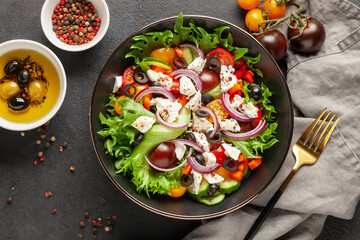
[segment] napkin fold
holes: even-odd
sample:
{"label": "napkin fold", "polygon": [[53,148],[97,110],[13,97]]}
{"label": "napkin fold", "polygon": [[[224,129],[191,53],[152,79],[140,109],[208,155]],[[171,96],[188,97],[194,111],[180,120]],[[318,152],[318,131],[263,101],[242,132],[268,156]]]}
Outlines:
{"label": "napkin fold", "polygon": [[[360,197],[360,134],[358,124],[360,117],[360,8],[345,0],[322,0],[312,1],[298,0],[297,2],[307,5],[308,9],[307,15],[311,16],[323,23],[327,34],[325,43],[321,50],[315,54],[309,55],[299,55],[289,49],[286,61],[288,69],[287,80],[295,108],[294,132],[291,147],[309,125],[326,106],[341,118],[331,138],[319,159],[315,165],[301,167],[294,177],[257,234],[254,239],[314,239],[320,234],[328,214],[345,220],[352,218]],[[184,239],[243,239],[262,209],[267,203],[289,173],[295,162],[291,149],[280,171],[265,191],[248,205],[225,216],[210,220],[204,221],[202,225],[187,235]]]}

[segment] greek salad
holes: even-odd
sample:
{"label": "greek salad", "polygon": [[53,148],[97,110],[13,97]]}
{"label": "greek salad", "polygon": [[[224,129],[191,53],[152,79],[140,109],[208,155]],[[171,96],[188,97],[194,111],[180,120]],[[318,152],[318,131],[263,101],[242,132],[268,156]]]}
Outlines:
{"label": "greek salad", "polygon": [[232,35],[227,30],[227,26],[214,29],[212,33],[191,23],[185,27],[181,13],[175,22],[173,31],[154,32],[136,36],[130,52],[126,56],[134,59],[134,64],[114,79],[113,93],[109,97],[106,114],[99,113],[99,118],[104,127],[99,133],[104,139],[104,146],[108,154],[114,156],[117,173],[129,176],[138,191],[145,191],[149,197],[152,194],[166,194],[171,197],[181,197],[186,193],[196,201],[210,206],[222,202],[226,196],[239,188],[241,184],[263,160],[261,154],[278,141],[274,136],[277,126],[274,116],[275,110],[270,101],[271,92],[261,79],[263,74],[255,65],[260,59],[260,55],[254,56],[248,53],[248,49],[234,46]]}

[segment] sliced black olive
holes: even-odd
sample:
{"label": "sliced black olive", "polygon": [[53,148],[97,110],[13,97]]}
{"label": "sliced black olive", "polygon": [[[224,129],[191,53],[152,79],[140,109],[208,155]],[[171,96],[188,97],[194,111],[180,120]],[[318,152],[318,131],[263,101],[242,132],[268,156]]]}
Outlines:
{"label": "sliced black olive", "polygon": [[212,57],[208,59],[206,63],[206,67],[210,70],[215,72],[220,70],[221,68],[221,63],[219,59],[215,57]]}
{"label": "sliced black olive", "polygon": [[13,60],[9,62],[5,65],[5,71],[6,75],[11,75],[16,73],[20,70],[20,66],[19,62],[15,61],[17,60]]}
{"label": "sliced black olive", "polygon": [[201,154],[196,154],[195,157],[196,161],[201,165],[204,165],[205,163],[205,159],[203,155]]}
{"label": "sliced black olive", "polygon": [[192,175],[190,174],[188,175],[184,174],[181,178],[181,185],[185,187],[186,187],[190,186],[193,183],[194,179]]}
{"label": "sliced black olive", "polygon": [[158,82],[153,81],[148,85],[151,87],[161,87],[161,84]]}
{"label": "sliced black olive", "polygon": [[239,164],[239,162],[229,157],[228,157],[224,160],[223,165],[223,166],[227,171],[232,172],[237,171]]}
{"label": "sliced black olive", "polygon": [[191,141],[196,143],[196,139],[194,134],[191,132],[186,132],[184,136],[184,139]]}
{"label": "sliced black olive", "polygon": [[156,109],[156,105],[152,105],[152,107],[151,105],[149,110],[154,113],[156,113],[157,107]]}
{"label": "sliced black olive", "polygon": [[[131,84],[128,84],[124,86],[123,91],[123,92],[126,97],[133,97],[136,93],[137,90],[135,86]],[[133,93],[130,93],[129,90],[131,88],[133,89]]]}
{"label": "sliced black olive", "polygon": [[201,102],[205,105],[206,105],[215,99],[211,96],[209,95],[203,95],[201,98]]}
{"label": "sliced black olive", "polygon": [[29,106],[29,102],[25,99],[21,97],[14,97],[9,99],[8,104],[9,108],[15,111],[19,111],[26,110]]}
{"label": "sliced black olive", "polygon": [[25,85],[29,83],[30,81],[30,75],[28,71],[27,70],[23,70],[19,72],[17,76],[17,82],[21,85]]}
{"label": "sliced black olive", "polygon": [[145,72],[141,71],[137,71],[139,72],[135,72],[133,76],[134,81],[139,84],[144,85],[148,83],[149,79]]}
{"label": "sliced black olive", "polygon": [[140,134],[142,135],[138,135],[140,136],[134,140],[135,141],[131,143],[131,147],[133,148],[137,146],[141,141],[143,138],[143,134]]}
{"label": "sliced black olive", "polygon": [[174,66],[179,69],[182,68],[187,68],[188,66],[188,64],[185,59],[177,57],[175,57],[173,61]]}
{"label": "sliced black olive", "polygon": [[210,184],[209,190],[207,191],[207,195],[210,196],[214,194],[219,188],[219,185],[215,184]]}
{"label": "sliced black olive", "polygon": [[262,90],[260,86],[256,85],[252,86],[249,96],[255,100],[256,101],[260,100],[262,96]]}
{"label": "sliced black olive", "polygon": [[222,134],[220,130],[218,130],[215,135],[213,139],[210,138],[210,136],[213,131],[208,131],[206,134],[207,139],[210,144],[217,144],[221,142],[222,140]]}
{"label": "sliced black olive", "polygon": [[197,109],[195,112],[196,115],[200,118],[205,118],[209,116],[209,113],[206,111],[202,109]]}

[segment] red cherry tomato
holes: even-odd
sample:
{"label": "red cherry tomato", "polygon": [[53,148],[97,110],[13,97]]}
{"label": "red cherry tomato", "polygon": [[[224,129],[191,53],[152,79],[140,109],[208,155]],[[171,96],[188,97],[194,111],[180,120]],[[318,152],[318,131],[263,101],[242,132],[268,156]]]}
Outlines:
{"label": "red cherry tomato", "polygon": [[139,71],[141,69],[137,68],[135,69],[131,66],[127,68],[126,68],[123,74],[123,83],[122,85],[124,86],[128,84],[133,84],[134,82],[133,76],[135,72]]}
{"label": "red cherry tomato", "polygon": [[287,48],[287,41],[285,37],[281,32],[277,30],[272,30],[274,31],[268,31],[256,37],[256,38],[270,53],[274,58],[277,61],[281,60],[286,54]]}
{"label": "red cherry tomato", "polygon": [[223,161],[228,157],[225,155],[225,151],[223,147],[218,147],[220,148],[211,151],[211,153],[213,153],[214,154],[216,158],[216,162],[222,166],[223,165]]}
{"label": "red cherry tomato", "polygon": [[206,60],[207,60],[212,57],[215,57],[219,59],[221,63],[221,65],[225,65],[227,66],[232,65],[230,66],[234,67],[234,61],[233,57],[230,52],[222,48],[216,48],[212,50],[206,55]]}
{"label": "red cherry tomato", "polygon": [[211,89],[217,86],[220,82],[220,80],[219,75],[214,72],[207,69],[205,69],[201,72],[200,77],[202,79],[203,85],[203,91],[206,91]]}
{"label": "red cherry tomato", "polygon": [[161,143],[152,153],[149,160],[152,163],[156,166],[162,168],[169,168],[173,166],[177,161],[175,153],[175,146],[171,143],[165,142],[167,143]]}
{"label": "red cherry tomato", "polygon": [[262,118],[262,113],[260,108],[256,105],[253,105],[258,109],[257,113],[258,117],[253,119],[253,121],[251,123],[253,128],[255,128],[259,123]]}

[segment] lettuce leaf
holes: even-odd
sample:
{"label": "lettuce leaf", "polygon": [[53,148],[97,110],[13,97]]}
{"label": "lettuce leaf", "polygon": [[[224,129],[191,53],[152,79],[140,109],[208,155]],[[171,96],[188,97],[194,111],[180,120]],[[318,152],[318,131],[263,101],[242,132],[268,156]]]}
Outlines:
{"label": "lettuce leaf", "polygon": [[198,46],[198,43],[194,36],[195,34],[192,28],[190,27],[184,27],[183,24],[183,17],[182,13],[180,13],[177,18],[174,24],[174,33],[173,37],[172,42],[174,45],[178,45],[182,43],[189,42],[191,42]]}

